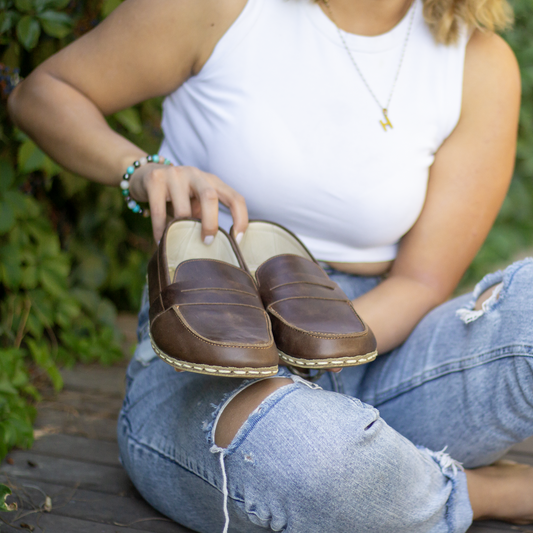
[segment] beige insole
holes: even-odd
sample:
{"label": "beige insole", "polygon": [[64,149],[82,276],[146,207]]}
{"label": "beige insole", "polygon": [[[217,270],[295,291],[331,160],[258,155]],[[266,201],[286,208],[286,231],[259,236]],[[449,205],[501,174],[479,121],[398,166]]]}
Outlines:
{"label": "beige insole", "polygon": [[179,264],[187,260],[200,258],[207,259],[211,259],[223,261],[235,266],[240,267],[236,256],[226,235],[219,231],[211,245],[204,244],[201,237],[201,223],[194,221],[182,221],[171,226],[166,236],[167,242],[167,255],[170,279],[173,280],[175,270]]}
{"label": "beige insole", "polygon": [[246,231],[239,246],[245,261],[253,276],[255,272],[261,264],[271,257],[283,254],[294,254],[312,260],[311,256],[307,252],[304,247],[297,242],[292,236],[279,227],[268,223],[260,222],[251,222]]}

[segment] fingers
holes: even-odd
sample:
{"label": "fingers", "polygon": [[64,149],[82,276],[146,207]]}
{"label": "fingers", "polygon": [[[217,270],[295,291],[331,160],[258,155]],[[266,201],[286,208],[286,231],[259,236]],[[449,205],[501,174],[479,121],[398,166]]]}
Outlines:
{"label": "fingers", "polygon": [[248,217],[248,213],[244,197],[228,186],[224,182],[221,191],[220,198],[223,204],[229,208],[233,219],[233,228],[235,240],[239,244],[248,226],[249,219]]}
{"label": "fingers", "polygon": [[167,221],[166,208],[167,202],[171,202],[173,210],[174,217],[200,217],[202,222],[202,240],[208,245],[212,243],[218,230],[218,205],[220,201],[230,209],[234,222],[235,237],[239,241],[248,226],[248,214],[244,198],[216,176],[202,171],[196,168],[183,166],[176,167],[162,166],[152,166],[143,173],[139,172],[136,177],[138,194],[139,199],[147,198],[150,205],[154,237],[158,243],[163,234]]}
{"label": "fingers", "polygon": [[166,206],[168,195],[168,190],[166,182],[165,168],[151,169],[145,177],[143,181],[148,197],[152,222],[153,235],[156,242],[159,243],[165,229],[167,217]]}

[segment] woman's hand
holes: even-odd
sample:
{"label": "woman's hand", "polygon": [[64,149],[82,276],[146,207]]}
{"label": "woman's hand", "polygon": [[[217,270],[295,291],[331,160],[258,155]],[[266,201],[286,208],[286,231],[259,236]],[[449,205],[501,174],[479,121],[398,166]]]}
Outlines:
{"label": "woman's hand", "polygon": [[172,205],[173,217],[193,217],[200,218],[202,222],[202,238],[205,244],[211,244],[218,229],[218,205],[219,201],[229,208],[232,216],[236,239],[240,240],[239,236],[245,232],[248,224],[248,214],[244,198],[215,175],[200,170],[194,167],[186,166],[165,166],[154,164],[147,164],[136,170],[130,180],[130,192],[133,198],[138,201],[149,202],[152,220],[154,238],[158,243],[161,238],[166,224],[168,202]]}

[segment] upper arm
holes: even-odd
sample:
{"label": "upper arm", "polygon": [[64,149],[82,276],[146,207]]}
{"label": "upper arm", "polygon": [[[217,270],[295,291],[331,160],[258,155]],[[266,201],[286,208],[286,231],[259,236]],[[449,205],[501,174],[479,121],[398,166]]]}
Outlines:
{"label": "upper arm", "polygon": [[126,0],[101,23],[97,27],[44,62],[32,76],[49,75],[74,88],[90,100],[106,115],[110,114],[155,96],[165,95],[176,89],[189,77],[198,71],[209,56],[217,42],[237,17],[245,4],[245,0]]}
{"label": "upper arm", "polygon": [[438,150],[431,168],[426,199],[421,215],[413,227],[403,239],[391,274],[409,277],[433,289],[439,300],[445,299],[453,290],[485,239],[497,215],[509,186],[514,164],[520,99],[520,77],[517,62],[509,46],[498,35],[476,31],[468,43],[466,51],[461,116],[455,129]]}

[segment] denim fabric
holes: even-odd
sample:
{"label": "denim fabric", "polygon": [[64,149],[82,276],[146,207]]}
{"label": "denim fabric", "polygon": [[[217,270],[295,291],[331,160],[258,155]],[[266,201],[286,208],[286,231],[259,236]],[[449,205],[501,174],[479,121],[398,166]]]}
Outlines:
{"label": "denim fabric", "polygon": [[[194,530],[207,533],[222,532],[226,523],[224,511],[227,506],[230,532],[284,531],[288,533],[419,532],[465,532],[472,518],[464,473],[452,457],[470,468],[497,460],[511,445],[533,435],[533,260],[526,260],[483,278],[473,293],[449,301],[426,315],[403,345],[368,364],[343,370],[341,374],[326,373],[313,384],[292,376],[293,381],[270,395],[249,417],[226,450],[214,446],[214,427],[224,405],[252,381],[177,372],[153,355],[147,335],[147,301],[140,312],[140,344],[127,372],[127,392],[117,429],[123,464],[140,493],[161,512]],[[360,277],[329,270],[328,274],[352,299],[376,286],[381,279]],[[476,298],[488,288],[502,282],[500,293],[486,303],[482,313],[472,313]],[[278,375],[291,376],[282,366]]]}

